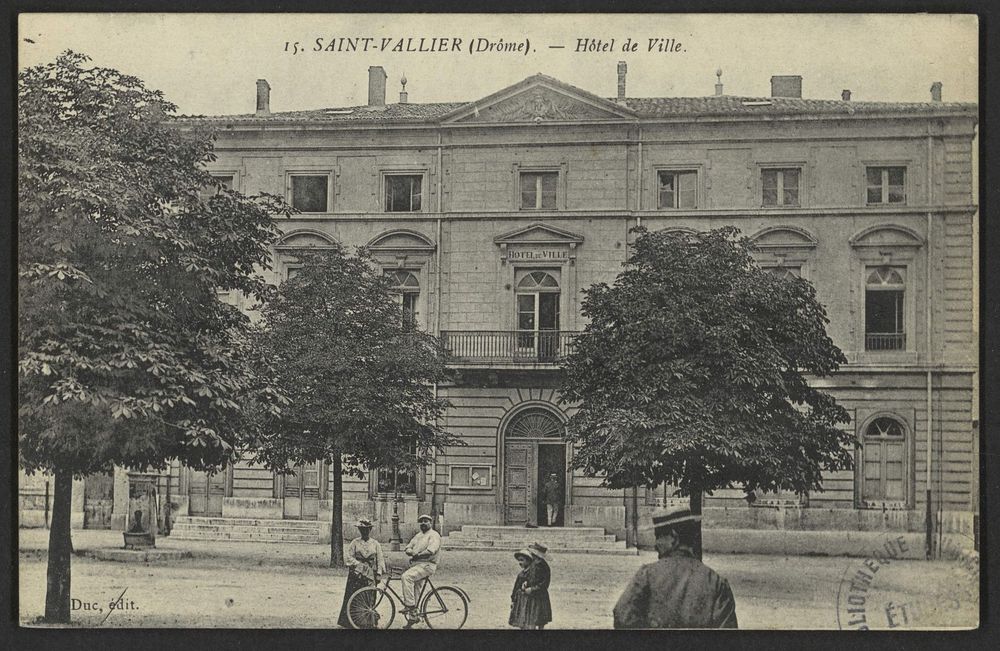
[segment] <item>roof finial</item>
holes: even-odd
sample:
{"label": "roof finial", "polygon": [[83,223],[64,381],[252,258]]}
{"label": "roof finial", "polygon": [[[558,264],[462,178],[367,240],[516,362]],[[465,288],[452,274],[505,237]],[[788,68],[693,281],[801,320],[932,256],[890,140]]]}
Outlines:
{"label": "roof finial", "polygon": [[402,88],[400,95],[400,103],[403,104],[407,103],[408,99],[408,94],[405,89],[407,82],[407,80],[404,72],[400,80]]}
{"label": "roof finial", "polygon": [[718,68],[715,73],[717,77],[717,82],[715,85],[715,95],[719,96],[723,95],[723,85],[721,81],[722,69]]}

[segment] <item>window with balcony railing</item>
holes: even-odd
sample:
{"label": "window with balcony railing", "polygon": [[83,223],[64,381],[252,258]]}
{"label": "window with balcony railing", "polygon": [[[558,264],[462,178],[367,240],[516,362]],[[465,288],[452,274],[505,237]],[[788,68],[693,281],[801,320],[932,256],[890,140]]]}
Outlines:
{"label": "window with balcony railing", "polygon": [[494,330],[492,331],[441,331],[441,340],[444,347],[448,352],[451,363],[477,365],[549,365],[559,363],[570,351],[577,332],[552,330],[528,333],[518,330],[506,331]]}
{"label": "window with balcony railing", "polygon": [[905,284],[901,270],[888,267],[878,267],[870,270],[866,283],[865,294],[865,351],[893,351],[906,349],[906,335],[904,327],[904,312]]}

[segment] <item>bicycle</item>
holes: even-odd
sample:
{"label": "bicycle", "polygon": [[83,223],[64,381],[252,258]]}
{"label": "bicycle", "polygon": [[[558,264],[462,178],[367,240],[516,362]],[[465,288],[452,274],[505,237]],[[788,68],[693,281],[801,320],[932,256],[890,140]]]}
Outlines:
{"label": "bicycle", "polygon": [[[390,568],[382,585],[367,586],[359,589],[352,594],[348,602],[348,617],[353,627],[361,629],[387,629],[391,627],[396,615],[396,602],[403,603],[402,597],[390,586],[390,581],[401,579],[402,568]],[[460,629],[467,620],[470,597],[461,588],[450,586],[435,587],[429,577],[421,580],[415,600],[419,606],[414,613],[415,618],[422,618],[427,627],[433,629]]]}

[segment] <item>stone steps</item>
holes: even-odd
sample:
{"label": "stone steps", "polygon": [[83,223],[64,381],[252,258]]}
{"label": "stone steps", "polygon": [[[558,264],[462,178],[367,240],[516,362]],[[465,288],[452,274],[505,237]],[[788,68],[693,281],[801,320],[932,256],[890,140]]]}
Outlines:
{"label": "stone steps", "polygon": [[207,516],[181,516],[175,519],[175,524],[215,525],[236,526],[266,526],[288,528],[303,528],[312,529],[321,526],[321,522],[317,520],[263,519]]}
{"label": "stone steps", "polygon": [[442,545],[445,550],[466,551],[517,551],[536,541],[543,544],[554,553],[575,553],[613,555],[638,555],[638,550],[627,548],[625,541],[618,541],[613,534],[606,534],[603,529],[594,527],[548,527],[532,528],[508,526],[466,525],[442,538]]}
{"label": "stone steps", "polygon": [[480,541],[484,540],[497,541],[512,541],[516,542],[528,539],[532,540],[541,538],[554,542],[582,543],[601,542],[616,542],[616,535],[609,534],[551,535],[548,529],[539,529],[533,530],[527,529],[528,533],[512,532],[505,532],[497,534],[482,532],[471,533],[463,530],[453,531],[449,536],[457,540]]}
{"label": "stone steps", "polygon": [[259,534],[216,532],[182,531],[173,530],[170,538],[181,540],[203,540],[223,542],[257,542],[299,544],[318,544],[320,540],[318,535],[280,534]]}
{"label": "stone steps", "polygon": [[315,544],[321,542],[321,536],[325,523],[313,521],[187,516],[181,516],[175,522],[170,534],[171,538],[182,540],[207,540],[229,542],[255,542],[305,544]]}
{"label": "stone steps", "polygon": [[180,524],[175,524],[171,531],[194,531],[207,533],[214,532],[247,533],[254,533],[273,534],[277,533],[316,534],[320,533],[320,527],[310,527],[312,528],[298,527],[262,526],[257,527],[249,525],[235,525],[231,526],[221,525],[211,525],[189,524],[184,523]]}

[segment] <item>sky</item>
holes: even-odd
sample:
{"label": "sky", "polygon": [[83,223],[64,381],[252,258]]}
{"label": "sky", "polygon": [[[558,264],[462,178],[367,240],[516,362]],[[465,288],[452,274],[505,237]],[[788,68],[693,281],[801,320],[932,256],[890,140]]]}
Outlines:
{"label": "sky", "polygon": [[[721,69],[725,95],[769,96],[771,75],[802,75],[803,98],[840,99],[842,89],[850,89],[855,101],[929,101],[931,82],[942,81],[944,101],[976,102],[978,95],[978,25],[976,16],[946,15],[824,14],[451,14],[59,14],[20,14],[19,19],[19,67],[48,63],[66,48],[89,55],[95,64],[140,77],[149,87],[162,90],[181,114],[216,115],[252,113],[258,79],[266,79],[271,87],[272,112],[358,105],[367,102],[368,66],[382,65],[388,73],[388,102],[397,101],[401,77],[405,74],[410,102],[455,102],[476,100],[539,72],[607,98],[616,94],[618,60],[627,62],[627,96],[636,97],[713,95],[717,69]],[[370,52],[313,51],[319,38],[323,48],[340,37],[370,38]],[[393,52],[396,45],[419,47],[421,37],[427,49],[434,39],[447,39],[447,52]],[[519,48],[520,52],[469,51],[470,44],[494,48],[502,42]],[[611,51],[576,51],[580,40],[605,48]],[[628,39],[637,49],[623,52]]]}

